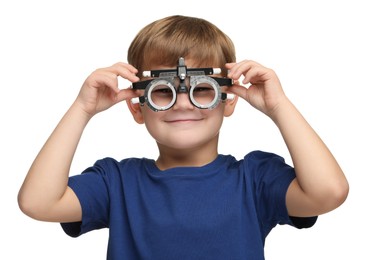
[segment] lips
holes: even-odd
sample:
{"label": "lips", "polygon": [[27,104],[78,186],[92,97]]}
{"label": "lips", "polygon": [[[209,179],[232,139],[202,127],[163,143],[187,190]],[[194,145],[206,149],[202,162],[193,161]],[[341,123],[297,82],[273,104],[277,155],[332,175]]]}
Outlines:
{"label": "lips", "polygon": [[165,120],[165,122],[169,123],[184,122],[194,122],[203,120],[201,119],[185,118],[184,118],[177,118],[179,119],[175,119]]}

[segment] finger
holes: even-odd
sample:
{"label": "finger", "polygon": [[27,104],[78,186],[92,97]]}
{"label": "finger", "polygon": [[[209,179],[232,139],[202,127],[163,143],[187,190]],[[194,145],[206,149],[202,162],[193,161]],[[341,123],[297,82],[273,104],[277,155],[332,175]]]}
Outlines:
{"label": "finger", "polygon": [[248,90],[243,86],[235,84],[236,85],[232,85],[234,86],[228,88],[227,91],[227,92],[232,93],[246,100],[247,100]]}
{"label": "finger", "polygon": [[244,80],[243,81],[244,84],[248,83],[255,84],[263,83],[263,84],[272,79],[275,78],[275,74],[273,70],[260,66],[259,67],[255,67],[251,68],[245,76]]}
{"label": "finger", "polygon": [[251,67],[247,72],[245,75],[244,79],[242,81],[243,84],[247,84],[249,83],[254,84],[259,83],[265,74],[266,73],[262,68],[258,67]]}
{"label": "finger", "polygon": [[254,61],[250,60],[244,60],[244,61],[237,63],[233,65],[230,71],[231,76],[235,78],[240,78],[242,74],[243,75],[246,75],[251,68],[258,67],[262,68],[264,67],[260,64]]}
{"label": "finger", "polygon": [[132,82],[135,82],[140,80],[138,76],[135,75],[139,72],[138,71],[136,68],[129,64],[121,62],[115,64],[111,67],[113,71],[116,75],[128,80]]}
{"label": "finger", "polygon": [[131,89],[123,89],[118,92],[116,96],[116,101],[119,102],[126,100],[127,100],[139,97],[140,95],[138,91]]}
{"label": "finger", "polygon": [[118,93],[119,91],[118,87],[118,83],[117,76],[113,73],[111,71],[105,70],[99,70],[94,73],[92,77],[92,84],[91,82],[92,87],[98,88],[103,87],[107,87],[113,91],[113,92]]}
{"label": "finger", "polygon": [[261,76],[265,73],[263,71],[267,69],[255,61],[248,60],[244,60],[244,61],[234,64],[232,66],[229,72],[228,77],[229,77],[235,80],[239,80],[243,75],[244,77],[242,81],[243,84],[247,84],[251,82],[250,78],[251,79],[255,79],[258,75]]}
{"label": "finger", "polygon": [[139,79],[136,75],[137,71],[137,69],[132,66],[132,65],[121,62],[119,62],[109,67],[99,69],[95,71],[94,75],[96,79],[100,84],[108,87],[116,93],[120,91],[119,87],[118,78],[119,77],[126,80],[130,82],[134,82],[139,81]]}
{"label": "finger", "polygon": [[248,70],[252,67],[253,63],[252,62],[248,60],[245,60],[238,63],[230,64],[229,65],[230,69],[227,76],[235,80],[240,78],[241,76],[246,74]]}
{"label": "finger", "polygon": [[226,69],[230,69],[237,63],[233,62],[231,63],[226,63],[225,66]]}

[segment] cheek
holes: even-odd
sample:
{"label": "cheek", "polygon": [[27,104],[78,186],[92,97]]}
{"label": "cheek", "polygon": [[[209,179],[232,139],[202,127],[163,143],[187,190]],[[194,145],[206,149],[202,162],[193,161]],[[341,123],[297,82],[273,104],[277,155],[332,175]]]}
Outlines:
{"label": "cheek", "polygon": [[225,107],[225,103],[219,103],[214,109],[210,110],[207,109],[201,110],[201,113],[207,116],[208,117],[221,117],[221,119],[224,115]]}
{"label": "cheek", "polygon": [[143,119],[144,117],[144,123],[147,129],[151,135],[155,135],[156,131],[159,131],[158,123],[160,120],[160,113],[162,112],[155,112],[148,108],[147,109],[146,104],[142,109]]}
{"label": "cheek", "polygon": [[210,121],[213,126],[212,127],[216,128],[220,128],[222,124],[224,117],[224,111],[225,107],[224,104],[219,104],[217,107],[211,110],[201,110],[201,112],[204,116],[206,118]]}
{"label": "cheek", "polygon": [[140,109],[142,109],[142,113],[144,120],[144,121],[146,125],[149,124],[149,125],[156,120],[157,114],[159,112],[155,112],[148,108],[147,107],[145,103],[145,106]]}

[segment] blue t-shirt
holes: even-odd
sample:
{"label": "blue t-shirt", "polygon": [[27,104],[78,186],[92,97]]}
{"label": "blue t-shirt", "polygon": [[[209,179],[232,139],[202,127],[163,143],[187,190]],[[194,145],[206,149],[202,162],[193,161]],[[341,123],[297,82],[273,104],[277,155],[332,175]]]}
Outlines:
{"label": "blue t-shirt", "polygon": [[157,168],[154,160],[133,158],[117,161],[108,157],[96,162],[93,167],[86,169],[83,174],[70,177],[69,186],[73,189],[81,203],[82,211],[82,221],[77,223],[62,223],[62,227],[67,234],[75,237],[95,229],[109,228],[109,238],[107,259],[153,259],[157,260],[174,259],[212,259],[264,259],[264,244],[266,236],[276,224],[289,224],[299,228],[313,226],[317,217],[301,218],[296,222],[288,216],[285,199],[287,190],[291,182],[295,177],[294,169],[285,163],[282,158],[274,154],[256,151],[250,153],[242,160],[237,160],[231,155],[219,155],[213,162],[201,167],[178,167],[162,171]]}

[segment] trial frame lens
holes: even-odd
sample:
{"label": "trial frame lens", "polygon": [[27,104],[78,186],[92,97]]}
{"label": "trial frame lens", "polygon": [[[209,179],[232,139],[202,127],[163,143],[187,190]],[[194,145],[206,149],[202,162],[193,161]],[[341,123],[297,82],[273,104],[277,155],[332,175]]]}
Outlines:
{"label": "trial frame lens", "polygon": [[145,89],[144,98],[147,104],[152,110],[157,111],[162,111],[170,109],[176,101],[176,90],[174,86],[174,78],[170,78],[166,79],[160,78],[162,79],[155,79],[150,82]]}

